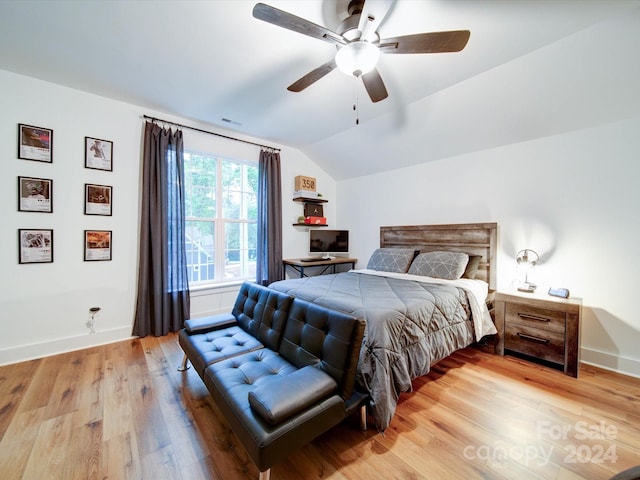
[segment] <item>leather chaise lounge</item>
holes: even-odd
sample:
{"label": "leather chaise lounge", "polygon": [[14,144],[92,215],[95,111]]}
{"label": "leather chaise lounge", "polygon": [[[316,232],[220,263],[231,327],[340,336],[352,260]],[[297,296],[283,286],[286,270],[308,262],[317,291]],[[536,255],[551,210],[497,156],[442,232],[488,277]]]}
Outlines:
{"label": "leather chaise lounge", "polygon": [[185,353],[184,369],[189,359],[204,382],[211,396],[260,472],[259,480],[269,480],[271,466],[339,423],[356,410],[360,409],[362,428],[366,428],[366,404],[368,396],[354,388],[356,371],[365,325],[364,320],[345,313],[332,310],[252,283],[243,283],[231,313],[200,319],[188,320],[179,335],[179,342]]}

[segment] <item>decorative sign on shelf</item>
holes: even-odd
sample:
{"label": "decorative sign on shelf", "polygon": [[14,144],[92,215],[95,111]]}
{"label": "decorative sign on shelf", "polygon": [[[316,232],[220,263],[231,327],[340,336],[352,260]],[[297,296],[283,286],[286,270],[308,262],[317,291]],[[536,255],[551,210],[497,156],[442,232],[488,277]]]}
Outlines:
{"label": "decorative sign on shelf", "polygon": [[323,210],[323,206],[319,204],[306,203],[304,206],[304,216],[307,217],[311,216],[316,217],[323,217],[324,215]]}
{"label": "decorative sign on shelf", "polygon": [[316,179],[312,177],[302,176],[300,175],[295,177],[295,184],[294,191],[307,191],[316,192]]}

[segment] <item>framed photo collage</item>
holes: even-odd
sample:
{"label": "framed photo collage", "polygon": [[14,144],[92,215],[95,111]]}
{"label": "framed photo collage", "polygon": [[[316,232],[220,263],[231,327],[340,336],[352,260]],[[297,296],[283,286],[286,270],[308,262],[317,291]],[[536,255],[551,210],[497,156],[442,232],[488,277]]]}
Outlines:
{"label": "framed photo collage", "polygon": [[[37,176],[17,176],[17,208],[20,212],[54,213],[54,179]],[[18,264],[54,263],[54,231],[50,228],[18,228]],[[51,164],[53,160],[53,147],[54,133],[52,129],[24,124],[18,124],[18,159]],[[84,139],[84,168],[113,172],[113,141],[87,136]],[[113,216],[113,187],[109,185],[86,183],[84,187],[84,215]],[[107,261],[112,259],[112,230],[88,230],[83,231],[83,261]]]}

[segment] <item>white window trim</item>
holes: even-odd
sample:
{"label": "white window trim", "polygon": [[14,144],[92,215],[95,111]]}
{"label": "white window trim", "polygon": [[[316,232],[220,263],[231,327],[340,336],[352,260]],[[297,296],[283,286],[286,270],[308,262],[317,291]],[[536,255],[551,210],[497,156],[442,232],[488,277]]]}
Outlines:
{"label": "white window trim", "polygon": [[[230,279],[225,279],[225,230],[219,227],[221,223],[242,223],[246,224],[257,223],[245,220],[222,218],[223,202],[223,194],[224,190],[220,185],[216,185],[215,191],[216,217],[198,217],[186,216],[185,221],[212,221],[214,228],[214,243],[216,247],[213,255],[215,268],[213,280],[203,280],[195,282],[189,282],[189,290],[193,292],[200,292],[208,290],[218,289],[242,284],[245,281],[255,282],[255,276],[242,277]],[[230,162],[241,165],[245,165],[257,168],[259,163],[246,160],[237,160],[207,152],[203,152],[187,150],[185,153],[198,156],[216,158],[216,179],[223,179],[222,166],[222,162]],[[247,217],[248,209],[248,205],[243,201],[241,216]],[[242,182],[245,186],[248,182],[247,170],[243,168],[242,171],[243,177]],[[241,245],[244,245],[247,239],[242,239]],[[244,229],[241,229],[241,235],[244,235]],[[224,246],[221,248],[216,248],[220,245]]]}

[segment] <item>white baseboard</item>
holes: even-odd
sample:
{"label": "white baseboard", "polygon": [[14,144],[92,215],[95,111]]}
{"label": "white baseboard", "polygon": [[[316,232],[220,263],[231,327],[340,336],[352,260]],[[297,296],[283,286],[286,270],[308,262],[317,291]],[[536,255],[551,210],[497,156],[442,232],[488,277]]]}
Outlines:
{"label": "white baseboard", "polygon": [[98,331],[94,334],[87,334],[50,340],[42,342],[23,345],[15,347],[0,349],[0,366],[21,362],[96,346],[126,340],[132,338],[131,333],[131,326],[125,326],[103,331]]}
{"label": "white baseboard", "polygon": [[640,378],[640,360],[624,357],[586,348],[581,348],[581,362],[586,364],[591,365],[625,375]]}

